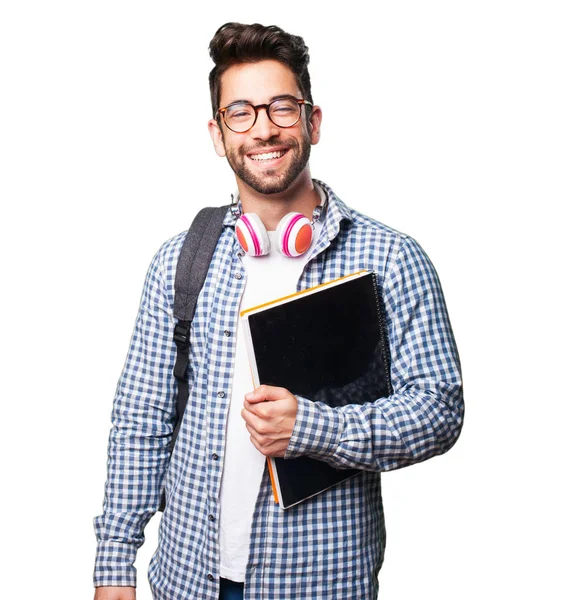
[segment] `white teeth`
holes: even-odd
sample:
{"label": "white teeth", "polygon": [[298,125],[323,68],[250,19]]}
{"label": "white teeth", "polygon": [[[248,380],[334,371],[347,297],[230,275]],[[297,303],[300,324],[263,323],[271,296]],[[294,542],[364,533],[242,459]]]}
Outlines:
{"label": "white teeth", "polygon": [[258,154],[250,155],[250,159],[258,161],[263,160],[268,160],[276,158],[280,158],[285,153],[282,151],[274,151],[276,152],[271,152],[262,154]]}

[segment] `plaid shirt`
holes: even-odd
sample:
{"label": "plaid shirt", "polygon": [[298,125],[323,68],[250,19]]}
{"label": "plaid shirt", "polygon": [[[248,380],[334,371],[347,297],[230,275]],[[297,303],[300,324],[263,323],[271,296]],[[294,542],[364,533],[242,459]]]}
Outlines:
{"label": "plaid shirt", "polygon": [[[390,342],[393,395],[362,405],[349,404],[334,408],[299,397],[297,420],[285,457],[291,458],[307,454],[337,466],[363,469],[363,473],[285,512],[274,503],[269,477],[265,470],[254,513],[244,598],[257,600],[370,599],[378,595],[377,575],[383,561],[385,541],[380,472],[416,463],[449,450],[458,437],[464,416],[459,361],[439,281],[429,258],[414,240],[350,209],[322,182],[329,201],[321,236],[298,283],[298,291],[361,269],[374,270],[382,290]],[[173,306],[175,269],[186,231],[165,243],[155,256],[148,271],[135,328],[114,403],[103,514],[94,519],[98,543],[94,585],[136,585],[135,554],[144,540],[143,529],[158,508],[163,485],[168,502],[159,527],[159,546],[149,566],[149,581],[156,600],[219,599],[219,495],[223,466],[226,421],[230,400],[240,302],[247,279],[234,232],[234,217],[228,212],[198,304],[191,329],[191,349],[189,369],[190,396],[177,442],[170,460],[168,446],[174,423],[176,384],[172,374],[175,358]]]}

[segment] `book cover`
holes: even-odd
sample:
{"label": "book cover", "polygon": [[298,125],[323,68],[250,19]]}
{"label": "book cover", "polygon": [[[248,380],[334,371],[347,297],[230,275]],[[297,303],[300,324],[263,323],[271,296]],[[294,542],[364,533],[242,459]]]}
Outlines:
{"label": "book cover", "polygon": [[[284,387],[294,394],[314,401],[320,401],[332,407],[374,401],[391,393],[389,348],[381,299],[374,272],[362,271],[242,312],[243,328],[255,387],[261,384]],[[275,498],[282,508],[287,508],[326,490],[357,474],[357,470],[336,469],[327,463],[307,456],[293,459],[268,458]]]}

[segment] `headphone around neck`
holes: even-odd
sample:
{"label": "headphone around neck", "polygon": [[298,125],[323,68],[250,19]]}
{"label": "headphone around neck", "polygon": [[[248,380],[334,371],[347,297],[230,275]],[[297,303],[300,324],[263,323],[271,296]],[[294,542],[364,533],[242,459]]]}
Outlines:
{"label": "headphone around neck", "polygon": [[[286,257],[293,258],[300,256],[306,252],[311,246],[315,224],[320,218],[323,211],[325,199],[313,210],[312,222],[301,213],[293,212],[289,213],[282,218],[276,229],[276,250]],[[236,202],[233,195],[230,210],[237,219],[235,226],[236,236],[241,247],[247,255],[256,257],[268,255],[270,251],[270,241],[267,230],[258,215],[254,213],[242,213],[240,202]]]}

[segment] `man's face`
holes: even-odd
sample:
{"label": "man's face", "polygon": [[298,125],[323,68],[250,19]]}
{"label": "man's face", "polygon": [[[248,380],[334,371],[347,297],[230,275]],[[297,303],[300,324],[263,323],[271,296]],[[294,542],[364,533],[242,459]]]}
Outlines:
{"label": "man's face", "polygon": [[[318,142],[320,115],[320,109],[315,107],[314,115],[315,127],[308,122],[305,113],[305,107],[301,107],[301,119],[291,128],[281,128],[270,121],[264,108],[259,110],[256,122],[249,131],[242,133],[234,133],[222,122],[220,126],[214,121],[209,121],[209,128],[218,155],[226,157],[237,178],[255,191],[262,194],[277,194],[290,188],[307,166],[309,158],[311,144]],[[277,96],[290,95],[301,99],[301,94],[294,75],[288,67],[277,61],[265,60],[259,62],[232,66],[221,77],[221,91],[220,106],[224,107],[238,100],[245,100],[253,105],[270,103]],[[277,152],[274,157],[265,156],[271,152]]]}

